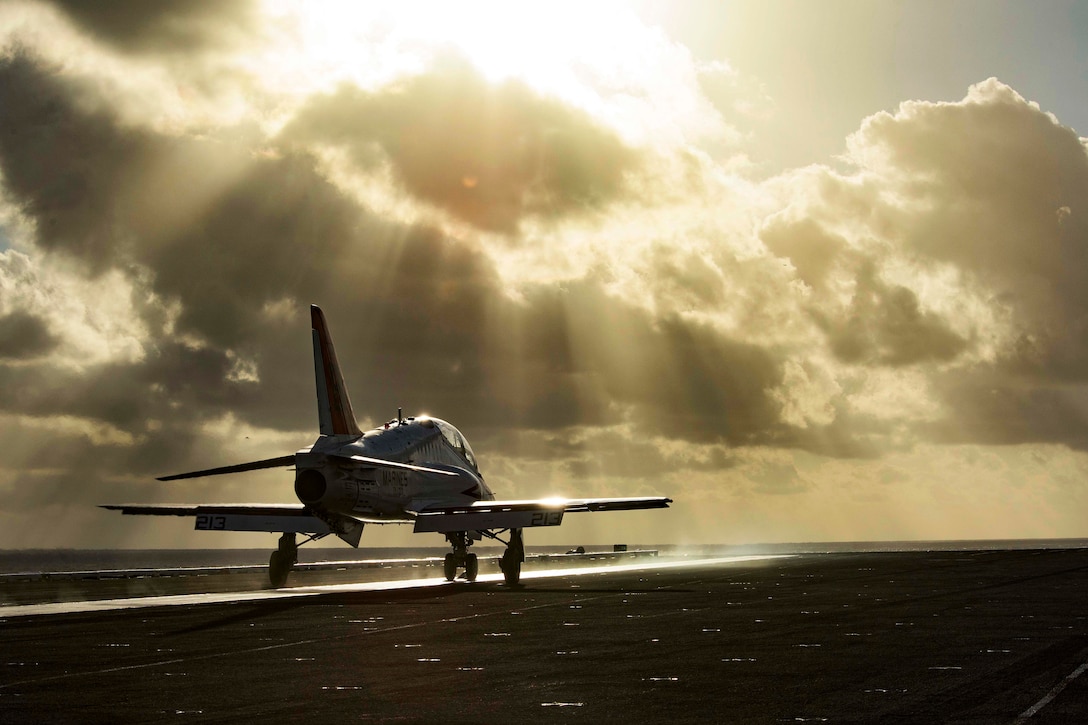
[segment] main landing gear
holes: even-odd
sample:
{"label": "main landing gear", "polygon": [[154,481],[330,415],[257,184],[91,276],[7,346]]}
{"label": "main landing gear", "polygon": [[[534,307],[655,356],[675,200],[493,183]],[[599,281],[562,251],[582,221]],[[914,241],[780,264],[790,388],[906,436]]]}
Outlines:
{"label": "main landing gear", "polygon": [[446,534],[446,538],[453,548],[453,552],[446,554],[444,561],[444,574],[447,581],[453,581],[456,577],[458,568],[464,568],[464,578],[473,583],[478,577],[478,558],[476,554],[466,551],[473,541],[466,532],[452,532]]}
{"label": "main landing gear", "polygon": [[297,562],[298,547],[295,533],[283,533],[279,540],[278,549],[272,552],[269,563],[269,578],[272,588],[280,588],[285,585],[290,571]]}
{"label": "main landing gear", "polygon": [[[272,552],[269,562],[269,578],[272,588],[280,588],[286,585],[289,574],[298,561],[298,549],[301,544],[296,543],[296,534],[292,532],[282,533],[278,543],[278,549]],[[301,543],[303,544],[320,539],[328,534],[314,534]]]}
{"label": "main landing gear", "polygon": [[518,528],[508,529],[509,541],[503,542],[499,535],[490,531],[480,531],[483,535],[507,545],[506,549],[499,561],[499,565],[507,585],[512,586],[519,584],[522,563],[525,559],[522,529]]}
{"label": "main landing gear", "polygon": [[520,579],[521,565],[524,560],[524,546],[521,528],[509,529],[509,541],[506,550],[500,559],[500,568],[503,572],[506,584],[512,586],[518,584]]}

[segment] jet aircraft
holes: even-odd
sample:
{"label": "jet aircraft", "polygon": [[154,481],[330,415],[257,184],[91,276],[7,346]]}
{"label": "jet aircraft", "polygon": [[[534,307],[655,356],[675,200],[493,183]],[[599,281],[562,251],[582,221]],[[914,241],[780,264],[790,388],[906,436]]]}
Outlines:
{"label": "jet aircraft", "polygon": [[[428,416],[404,417],[399,409],[395,419],[364,433],[357,424],[323,312],[315,305],[310,305],[320,435],[314,444],[291,454],[263,460],[161,477],[160,482],[280,467],[294,467],[294,488],[299,504],[110,504],[101,507],[132,515],[165,515],[195,517],[195,530],[259,531],[281,533],[277,548],[270,556],[269,576],[272,587],[283,587],[297,559],[298,546],[333,534],[354,547],[358,547],[365,524],[412,524],[416,533],[441,533],[453,549],[444,559],[444,576],[452,582],[463,568],[464,579],[475,581],[478,571],[478,556],[468,548],[485,538],[506,544],[499,564],[507,584],[518,584],[524,553],[523,528],[560,525],[566,513],[665,508],[672,500],[664,497],[498,500],[485,482],[473,450],[462,433],[446,421]],[[308,537],[299,544],[298,533]]]}

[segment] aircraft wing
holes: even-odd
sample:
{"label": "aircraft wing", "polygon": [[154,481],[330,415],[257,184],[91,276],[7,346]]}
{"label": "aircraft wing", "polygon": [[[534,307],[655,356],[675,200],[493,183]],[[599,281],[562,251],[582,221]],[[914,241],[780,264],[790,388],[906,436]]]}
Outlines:
{"label": "aircraft wing", "polygon": [[[288,467],[295,464],[295,454],[291,454],[274,458],[251,462],[158,477],[158,481],[169,481],[221,475],[278,467]],[[446,470],[359,455],[345,456],[332,455],[328,457],[342,460],[359,462],[371,465],[378,468],[386,468],[419,472],[456,477],[457,473]],[[311,449],[303,449],[298,453],[305,453]]]}
{"label": "aircraft wing", "polygon": [[323,521],[314,516],[308,508],[300,504],[158,504],[113,504],[99,506],[104,509],[121,511],[123,515],[195,516],[195,529],[204,530],[289,532],[313,534],[325,534],[330,532],[329,526]]}
{"label": "aircraft wing", "polygon": [[274,458],[240,464],[160,477],[155,480],[170,481],[184,479],[228,474],[277,467],[286,467],[294,464],[295,456],[291,454]]}
{"label": "aircraft wing", "polygon": [[480,501],[458,506],[423,504],[416,510],[415,532],[447,532],[502,528],[520,528],[561,525],[565,513],[650,509],[668,507],[672,500],[665,497],[628,497],[624,498],[592,498],[576,499],[554,498],[534,500]]}

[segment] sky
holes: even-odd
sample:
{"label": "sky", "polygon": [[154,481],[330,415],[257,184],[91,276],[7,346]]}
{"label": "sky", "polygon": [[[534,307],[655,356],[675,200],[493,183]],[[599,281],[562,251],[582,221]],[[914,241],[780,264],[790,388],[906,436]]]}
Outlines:
{"label": "sky", "polygon": [[[99,503],[292,502],[292,473],[278,470],[160,484],[154,476],[284,455],[312,443],[318,432],[307,305],[324,307],[360,425],[376,426],[403,410],[449,419],[471,440],[487,483],[500,497],[670,495],[669,510],[569,516],[561,528],[530,532],[527,544],[673,544],[1088,537],[1088,197],[1087,6],[1071,2],[790,1],[523,3],[214,1],[159,3],[8,0],[0,6],[0,532],[0,548],[273,547],[275,535],[194,532],[185,519],[124,517],[96,508]],[[364,546],[442,545],[402,527],[368,527]]]}

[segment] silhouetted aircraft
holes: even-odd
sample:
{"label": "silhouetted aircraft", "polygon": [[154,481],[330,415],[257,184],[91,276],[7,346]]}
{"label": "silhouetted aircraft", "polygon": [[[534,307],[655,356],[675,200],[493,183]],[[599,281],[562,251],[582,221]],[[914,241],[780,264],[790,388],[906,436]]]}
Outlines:
{"label": "silhouetted aircraft", "polygon": [[672,501],[663,497],[497,500],[483,479],[474,452],[461,432],[446,421],[427,416],[403,417],[401,413],[381,427],[363,433],[358,427],[322,311],[316,306],[310,306],[320,433],[314,444],[289,455],[246,463],[162,477],[163,481],[219,475],[291,465],[295,471],[295,493],[301,504],[153,505],[126,504],[101,506],[124,514],[193,516],[196,530],[261,531],[282,533],[277,550],[270,555],[269,578],[274,587],[282,587],[297,559],[297,534],[309,535],[302,544],[333,534],[357,548],[365,523],[412,524],[416,533],[443,533],[453,549],[445,558],[444,576],[451,581],[463,567],[466,580],[476,580],[479,560],[468,548],[485,537],[507,545],[499,563],[507,584],[517,584],[524,559],[523,528],[560,525],[566,513],[664,508]]}

